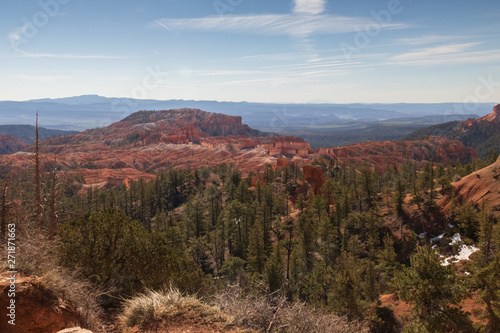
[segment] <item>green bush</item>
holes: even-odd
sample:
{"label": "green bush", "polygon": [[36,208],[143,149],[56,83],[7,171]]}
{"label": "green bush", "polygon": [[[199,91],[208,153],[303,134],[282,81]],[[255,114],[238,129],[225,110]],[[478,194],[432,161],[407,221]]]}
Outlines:
{"label": "green bush", "polygon": [[104,212],[93,212],[62,226],[59,235],[59,242],[61,264],[69,268],[79,268],[85,276],[97,284],[110,285],[114,287],[116,293],[122,296],[129,295],[142,291],[146,288],[158,288],[166,284],[171,284],[183,290],[202,293],[208,289],[210,285],[208,279],[198,266],[184,254],[177,251],[169,245],[165,234],[157,232],[148,233],[138,221],[132,220],[120,211],[108,210]]}

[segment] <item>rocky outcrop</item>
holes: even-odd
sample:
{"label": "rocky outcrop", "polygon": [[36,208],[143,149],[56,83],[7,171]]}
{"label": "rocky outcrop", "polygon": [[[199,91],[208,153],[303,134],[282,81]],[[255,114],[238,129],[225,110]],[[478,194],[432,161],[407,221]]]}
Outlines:
{"label": "rocky outcrop", "polygon": [[500,103],[493,108],[493,112],[482,117],[478,119],[469,119],[462,124],[462,129],[466,130],[467,129],[481,122],[488,122],[496,124],[500,123]]}
{"label": "rocky outcrop", "polygon": [[304,141],[302,138],[299,138],[288,136],[284,137],[277,137],[270,143],[264,146],[268,149],[270,155],[295,155],[303,157],[308,157],[311,150],[309,143]]}
{"label": "rocky outcrop", "polygon": [[[238,116],[230,116],[218,113],[213,113],[207,112],[197,109],[173,109],[175,110],[152,111],[139,111],[127,117],[115,125],[120,127],[124,124],[129,124],[140,125],[155,123],[159,124],[163,130],[188,129],[195,130],[195,137],[203,133],[207,136],[223,136],[234,135],[257,136],[261,134],[259,131],[251,129],[249,126],[242,124],[242,118]],[[188,138],[191,135],[187,134]]]}
{"label": "rocky outcrop", "polygon": [[406,141],[364,142],[364,143],[352,144],[344,147],[325,149],[320,149],[319,154],[329,156],[334,159],[341,160],[350,160],[356,162],[367,161],[373,165],[379,166],[390,165],[394,163],[400,164],[409,160],[424,161],[431,161],[445,163],[459,160],[464,161],[471,161],[477,158],[477,156],[474,149],[465,147],[462,142],[441,137],[431,136],[424,140]]}
{"label": "rocky outcrop", "polygon": [[[349,160],[355,162],[367,161],[382,168],[387,165],[399,164],[411,159],[419,161],[433,160],[437,162],[447,163],[451,161],[473,159],[475,155],[474,150],[465,148],[463,143],[443,138],[433,137],[418,141],[370,142],[338,148],[311,149],[309,143],[300,138],[289,136],[255,136],[258,132],[241,123],[241,118],[191,109],[157,111],[138,111],[123,120],[103,128],[89,130],[72,135],[43,140],[40,146],[40,155],[43,165],[52,163],[56,155],[58,168],[63,173],[82,175],[85,181],[81,189],[123,186],[138,178],[150,179],[155,171],[168,167],[188,168],[192,169],[215,166],[224,163],[234,163],[245,175],[250,171],[261,171],[267,163],[276,166],[279,160],[280,165],[300,166],[309,165],[314,158],[323,157],[340,161]],[[0,163],[12,164],[13,169],[23,170],[33,162],[32,153],[19,152],[11,155],[0,157]],[[322,178],[313,173],[310,182],[315,184],[314,191],[318,191],[322,183]]]}
{"label": "rocky outcrop", "polygon": [[406,138],[416,140],[433,135],[445,137],[454,140],[460,141],[467,147],[476,149],[478,156],[485,160],[491,150],[499,151],[500,133],[500,105],[496,105],[493,109],[493,112],[478,119],[471,118],[465,121],[453,121],[419,129],[407,136]]}
{"label": "rocky outcrop", "polygon": [[[492,210],[496,215],[500,215],[500,157],[496,162],[484,168],[462,178],[452,184],[455,194],[455,198],[460,202],[464,203],[471,202],[478,208],[484,203],[486,207]],[[444,198],[437,203],[447,211],[451,208],[450,203],[451,199],[449,195],[444,197]]]}
{"label": "rocky outcrop", "polygon": [[15,326],[8,323],[9,317],[5,315],[5,311],[10,305],[9,301],[13,298],[8,297],[10,285],[9,274],[5,272],[0,274],[0,306],[4,315],[0,321],[0,332],[19,333],[31,332],[36,333],[56,332],[67,327],[72,327],[77,322],[82,321],[74,308],[57,297],[39,281],[19,275],[16,276],[15,293],[15,304],[14,308],[15,316]]}
{"label": "rocky outcrop", "polygon": [[304,178],[312,187],[313,193],[315,194],[319,194],[321,188],[324,183],[324,179],[322,169],[320,166],[310,166],[308,165],[303,167],[303,174]]}
{"label": "rocky outcrop", "polygon": [[479,117],[479,121],[486,121],[494,123],[500,123],[500,104],[498,105],[497,105],[493,108],[493,112],[480,118]]}

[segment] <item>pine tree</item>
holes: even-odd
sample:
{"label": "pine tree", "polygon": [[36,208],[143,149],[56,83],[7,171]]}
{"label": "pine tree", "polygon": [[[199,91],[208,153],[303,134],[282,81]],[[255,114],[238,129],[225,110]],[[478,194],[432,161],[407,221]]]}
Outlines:
{"label": "pine tree", "polygon": [[410,257],[411,266],[397,272],[392,284],[397,289],[400,299],[409,302],[413,307],[414,314],[418,322],[430,332],[447,332],[451,331],[460,332],[472,332],[472,325],[469,318],[458,306],[466,294],[465,288],[459,280],[451,266],[442,266],[439,256],[434,250],[429,247],[418,247],[416,253]]}
{"label": "pine tree", "polygon": [[479,237],[479,249],[480,247],[479,257],[476,264],[476,273],[474,275],[481,289],[480,295],[481,299],[485,304],[487,313],[488,323],[486,332],[491,333],[500,331],[500,231],[498,227],[495,228],[492,217],[486,210],[483,202],[481,211],[479,215],[480,230]]}
{"label": "pine tree", "polygon": [[278,290],[282,287],[284,281],[283,276],[283,265],[281,253],[281,246],[278,244],[276,244],[274,252],[272,256],[268,260],[265,266],[265,274],[267,285],[269,289],[269,292],[273,293]]}
{"label": "pine tree", "polygon": [[247,254],[250,269],[254,273],[262,274],[264,270],[264,266],[266,261],[266,254],[264,242],[264,233],[261,221],[257,220],[251,229],[249,238],[248,255]]}
{"label": "pine tree", "polygon": [[316,238],[316,227],[314,222],[308,211],[303,212],[305,213],[299,215],[298,222],[298,227],[297,229],[302,256],[305,272],[311,272],[313,269]]}
{"label": "pine tree", "polygon": [[[404,205],[405,189],[401,175],[397,169],[395,165],[394,168],[396,175],[396,180],[394,184],[394,198],[393,200],[395,205],[396,211],[396,213],[398,217],[402,217],[403,216],[405,212],[403,206]],[[401,226],[401,235],[402,233],[402,224]]]}
{"label": "pine tree", "polygon": [[332,301],[331,297],[332,291],[334,287],[335,282],[334,275],[335,275],[334,271],[331,267],[326,265],[324,261],[318,261],[318,262],[313,271],[309,274],[305,283],[305,287],[308,301],[314,304],[321,305],[329,306]]}
{"label": "pine tree", "polygon": [[355,269],[354,259],[351,255],[344,252],[341,257],[340,256],[335,270],[336,274],[334,278],[332,304],[336,312],[341,315],[346,315],[350,320],[362,318],[362,313],[359,302],[359,274]]}

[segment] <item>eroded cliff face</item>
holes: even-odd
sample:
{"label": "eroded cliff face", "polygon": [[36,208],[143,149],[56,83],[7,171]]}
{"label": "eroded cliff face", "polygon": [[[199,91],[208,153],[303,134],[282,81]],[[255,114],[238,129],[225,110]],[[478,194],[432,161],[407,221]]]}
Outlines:
{"label": "eroded cliff face", "polygon": [[[486,207],[492,210],[496,215],[500,215],[500,157],[496,162],[482,169],[468,175],[453,183],[452,184],[455,194],[455,198],[460,202],[464,203],[471,202],[478,208],[484,203]],[[451,208],[451,199],[449,194],[437,203],[447,211]]]}
{"label": "eroded cliff face", "polygon": [[[152,172],[170,166],[189,169],[214,166],[224,163],[234,163],[245,175],[250,171],[261,171],[267,163],[276,166],[279,158],[281,164],[285,165],[289,163],[299,166],[309,165],[313,159],[321,156],[339,161],[348,160],[355,162],[367,161],[380,167],[404,162],[410,159],[419,161],[432,160],[445,163],[459,159],[475,159],[474,149],[465,148],[461,142],[435,137],[419,141],[370,142],[338,148],[318,149],[311,149],[308,142],[292,136],[256,136],[262,134],[242,124],[241,118],[191,109],[162,111],[142,111],[134,113],[123,120],[103,128],[89,130],[73,135],[50,138],[43,141],[40,146],[42,164],[47,167],[56,166],[63,173],[84,175],[86,186],[118,186],[140,178],[150,179]],[[11,163],[14,167],[25,168],[31,165],[33,160],[33,147],[29,147],[26,151],[7,156],[0,157],[0,163]],[[321,184],[320,178],[313,175],[310,183]]]}
{"label": "eroded cliff face", "polygon": [[498,105],[497,105],[493,108],[493,112],[478,119],[478,121],[485,121],[495,123],[500,123],[500,104]]}
{"label": "eroded cliff face", "polygon": [[466,161],[472,161],[478,157],[474,149],[465,147],[462,142],[441,137],[431,136],[424,140],[406,141],[364,142],[366,143],[352,144],[344,147],[323,149],[318,150],[318,154],[329,156],[338,160],[349,160],[355,162],[367,161],[373,165],[381,167],[385,165],[400,164],[409,160],[424,161],[430,161],[447,163],[459,160]]}
{"label": "eroded cliff face", "polygon": [[320,166],[309,166],[307,165],[303,167],[303,174],[304,178],[312,187],[313,193],[316,195],[320,193],[321,188],[324,183],[324,179],[322,169]]}
{"label": "eroded cliff face", "polygon": [[492,123],[492,125],[499,124],[500,122],[500,103],[493,108],[493,112],[482,117],[478,119],[475,119],[471,118],[463,122],[462,126],[461,127],[462,131],[465,131],[481,123]]}

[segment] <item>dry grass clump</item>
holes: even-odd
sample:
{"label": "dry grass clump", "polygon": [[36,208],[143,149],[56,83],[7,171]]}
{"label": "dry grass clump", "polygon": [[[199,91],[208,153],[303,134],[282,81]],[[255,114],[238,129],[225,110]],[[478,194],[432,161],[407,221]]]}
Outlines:
{"label": "dry grass clump", "polygon": [[339,317],[321,310],[310,307],[302,303],[289,303],[282,297],[269,298],[261,296],[252,296],[242,297],[236,292],[228,292],[212,297],[207,305],[194,296],[186,296],[174,288],[170,288],[166,291],[158,292],[152,290],[125,301],[123,311],[119,318],[120,325],[124,330],[133,329],[143,331],[162,331],[170,325],[194,324],[205,324],[220,323],[222,327],[218,326],[217,328],[232,328],[237,331],[279,333],[366,333],[370,330],[360,322],[350,322],[344,317]]}
{"label": "dry grass clump", "polygon": [[195,322],[198,324],[208,324],[219,323],[227,327],[231,325],[232,319],[220,311],[217,307],[206,305],[194,296],[183,295],[180,291],[172,287],[163,291],[159,291],[150,290],[133,298],[129,299],[124,302],[122,314],[118,317],[119,325],[125,330],[137,327],[141,329],[155,330],[161,327],[167,327],[171,324],[177,324],[185,322]]}
{"label": "dry grass clump", "polygon": [[[78,314],[82,321],[81,325],[92,330],[96,333],[103,331],[103,326],[100,318],[102,311],[97,301],[98,297],[103,294],[102,290],[93,285],[89,282],[79,277],[77,272],[70,272],[58,265],[58,261],[57,254],[55,250],[55,244],[42,237],[32,237],[28,232],[19,233],[16,242],[16,270],[22,274],[33,278],[35,282],[43,286],[55,296],[66,303],[70,304]],[[0,266],[1,270],[7,270],[7,260],[2,259]]]}
{"label": "dry grass clump", "polygon": [[350,322],[344,317],[339,317],[321,310],[306,305],[302,303],[288,303],[283,297],[269,298],[258,296],[242,297],[232,291],[219,295],[214,298],[213,303],[223,311],[231,315],[234,319],[234,323],[239,327],[247,328],[261,332],[300,333],[320,332],[323,333],[361,333],[370,331],[362,323],[356,322]]}

